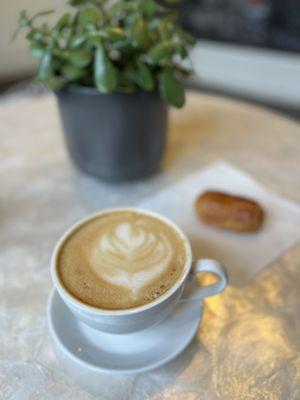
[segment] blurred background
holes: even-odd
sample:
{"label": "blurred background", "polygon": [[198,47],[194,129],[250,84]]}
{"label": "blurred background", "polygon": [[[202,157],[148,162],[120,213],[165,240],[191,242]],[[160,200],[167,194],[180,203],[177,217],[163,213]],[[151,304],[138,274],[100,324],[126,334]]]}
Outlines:
{"label": "blurred background", "polygon": [[[180,7],[182,22],[198,39],[198,44],[191,55],[196,73],[195,78],[190,82],[191,86],[200,90],[216,93],[264,105],[294,117],[300,119],[300,0],[184,0]],[[11,35],[17,24],[18,12],[25,8],[31,13],[48,8],[62,12],[66,2],[59,0],[2,0],[0,19],[2,31],[0,38],[1,61],[0,66],[0,91],[2,100],[15,95],[34,90],[27,85],[35,70],[35,60],[27,53],[27,45],[22,35],[12,44]]]}

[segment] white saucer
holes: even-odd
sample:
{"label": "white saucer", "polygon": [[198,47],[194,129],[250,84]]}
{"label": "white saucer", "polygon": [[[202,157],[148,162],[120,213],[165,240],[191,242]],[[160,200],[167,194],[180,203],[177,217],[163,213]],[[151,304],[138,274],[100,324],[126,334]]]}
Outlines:
{"label": "white saucer", "polygon": [[75,361],[88,368],[113,375],[123,375],[141,373],[158,367],[172,360],[187,347],[195,335],[201,319],[203,307],[202,303],[190,301],[181,302],[169,316],[159,324],[142,331],[132,334],[118,335],[103,333],[89,327],[78,321],[63,302],[57,292],[53,290],[49,299],[47,316],[50,332],[55,346]]}

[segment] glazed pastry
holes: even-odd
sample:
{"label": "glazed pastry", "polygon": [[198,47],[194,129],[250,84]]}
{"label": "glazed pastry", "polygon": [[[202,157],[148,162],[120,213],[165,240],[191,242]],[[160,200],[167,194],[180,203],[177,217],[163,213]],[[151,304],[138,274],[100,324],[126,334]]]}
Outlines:
{"label": "glazed pastry", "polygon": [[195,204],[195,208],[198,216],[205,223],[222,229],[240,232],[255,232],[261,228],[264,218],[264,212],[261,206],[256,202],[246,198],[235,196],[220,192],[214,191],[207,191],[198,197]]}

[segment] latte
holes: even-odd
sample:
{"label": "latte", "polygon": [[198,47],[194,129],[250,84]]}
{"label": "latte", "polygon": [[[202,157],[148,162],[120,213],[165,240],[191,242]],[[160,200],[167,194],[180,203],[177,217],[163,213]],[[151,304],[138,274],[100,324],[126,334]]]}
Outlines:
{"label": "latte", "polygon": [[158,218],[137,211],[125,210],[107,212],[99,215],[81,225],[73,231],[63,244],[58,255],[57,262],[58,274],[63,285],[73,296],[84,303],[103,309],[126,309],[144,305],[156,299],[170,289],[182,275],[187,259],[187,252],[184,240],[176,230]]}

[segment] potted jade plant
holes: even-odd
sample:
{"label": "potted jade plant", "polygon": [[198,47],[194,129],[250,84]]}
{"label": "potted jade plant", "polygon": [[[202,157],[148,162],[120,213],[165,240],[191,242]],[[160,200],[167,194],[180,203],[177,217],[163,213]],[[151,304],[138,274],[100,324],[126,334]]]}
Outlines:
{"label": "potted jade plant", "polygon": [[72,0],[70,3],[73,9],[61,16],[51,28],[47,23],[37,24],[38,18],[47,16],[51,11],[41,12],[30,18],[25,11],[20,13],[18,32],[23,28],[28,28],[27,37],[31,54],[40,59],[36,81],[42,82],[56,94],[68,149],[73,162],[84,172],[105,180],[118,181],[141,178],[154,172],[158,167],[164,152],[166,139],[168,104],[179,108],[184,105],[185,98],[182,80],[190,74],[190,70],[184,66],[188,57],[188,48],[194,44],[194,38],[181,27],[178,21],[178,13],[175,8],[154,0]]}

